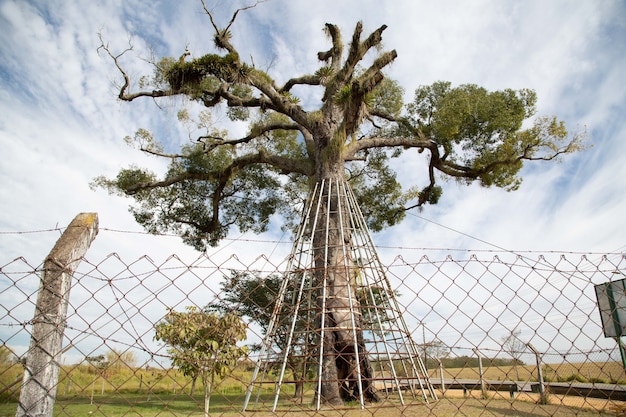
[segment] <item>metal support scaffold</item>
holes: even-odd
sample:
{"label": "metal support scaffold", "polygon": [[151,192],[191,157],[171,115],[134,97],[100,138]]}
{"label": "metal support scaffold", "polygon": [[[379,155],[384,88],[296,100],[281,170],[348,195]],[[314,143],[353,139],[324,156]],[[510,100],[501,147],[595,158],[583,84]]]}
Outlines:
{"label": "metal support scaffold", "polygon": [[[419,395],[426,402],[438,399],[402,314],[396,297],[377,253],[355,196],[346,181],[337,179],[318,182],[307,201],[273,312],[246,395],[243,410],[264,408],[271,403],[271,410],[276,412],[281,396],[289,395],[297,401],[310,396],[316,410],[329,405],[337,405],[344,401],[357,401],[363,409],[367,403],[394,397],[403,405],[407,393],[416,399]],[[340,394],[341,401],[333,396],[333,392]]]}

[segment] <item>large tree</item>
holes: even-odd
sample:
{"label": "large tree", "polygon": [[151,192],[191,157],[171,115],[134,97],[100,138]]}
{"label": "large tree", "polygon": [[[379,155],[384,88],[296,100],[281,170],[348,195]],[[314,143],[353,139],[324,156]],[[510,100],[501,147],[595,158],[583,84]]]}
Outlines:
{"label": "large tree", "polygon": [[[347,45],[338,26],[325,24],[331,47],[316,54],[321,66],[313,73],[298,75],[280,84],[269,73],[246,61],[231,41],[231,31],[240,8],[225,27],[220,27],[207,7],[202,4],[214,31],[215,52],[198,57],[183,56],[155,61],[154,73],[133,84],[122,60],[132,48],[119,52],[112,51],[104,41],[100,48],[111,58],[121,74],[120,101],[182,96],[211,110],[224,108],[231,119],[248,121],[248,134],[233,138],[211,125],[210,112],[200,113],[198,125],[207,130],[177,152],[165,152],[159,140],[143,129],[130,139],[144,152],[169,160],[169,168],[163,177],[137,166],[121,170],[115,179],[97,178],[95,184],[135,200],[131,210],[138,222],[151,232],[177,232],[185,242],[201,250],[225,237],[232,226],[257,232],[266,230],[271,216],[277,213],[295,220],[304,195],[313,184],[323,181],[348,181],[352,186],[368,224],[375,231],[400,222],[408,209],[438,202],[441,192],[437,178],[445,177],[513,190],[520,185],[519,173],[525,161],[550,160],[580,149],[582,135],[569,136],[563,123],[552,117],[535,117],[536,94],[528,89],[491,92],[475,85],[452,86],[447,81],[417,88],[414,100],[404,107],[402,87],[383,75],[383,70],[397,58],[397,52],[380,48],[385,25],[366,35],[361,22],[357,23]],[[344,212],[322,208],[327,232],[313,234],[313,247],[317,249],[315,276],[319,283],[327,283],[320,291],[328,296],[324,321],[334,329],[325,333],[321,400],[328,404],[340,404],[351,397],[344,383],[356,372],[351,320],[345,315],[349,305],[357,305],[356,295],[350,288],[350,270],[345,265],[357,264],[345,246],[350,244],[350,233],[341,222]],[[403,189],[391,166],[391,158],[415,151],[416,163],[424,164],[421,182]],[[311,87],[322,93],[318,107],[303,104],[296,93]],[[366,375],[363,390],[367,399],[377,399]],[[178,115],[185,123],[193,120],[185,108]],[[337,207],[338,195],[329,195],[330,207]],[[368,363],[361,363],[359,369],[368,371]]]}

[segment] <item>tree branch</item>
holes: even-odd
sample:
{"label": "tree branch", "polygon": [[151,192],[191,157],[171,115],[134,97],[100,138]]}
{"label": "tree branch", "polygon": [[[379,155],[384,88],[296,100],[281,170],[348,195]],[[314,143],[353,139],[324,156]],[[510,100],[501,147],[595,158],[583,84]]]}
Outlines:
{"label": "tree branch", "polygon": [[298,85],[321,85],[321,77],[314,75],[305,75],[305,76],[289,79],[285,85],[279,90],[282,92],[288,92],[293,86]]}
{"label": "tree branch", "polygon": [[221,181],[225,178],[229,179],[236,171],[250,165],[261,163],[270,165],[284,173],[298,173],[307,176],[312,176],[314,173],[314,168],[311,162],[307,160],[296,159],[270,154],[262,151],[241,156],[233,160],[230,165],[219,171],[198,173],[196,172],[185,172],[175,176],[158,181],[141,183],[137,183],[123,190],[125,192],[131,195],[144,190],[167,187],[188,180],[211,181]]}
{"label": "tree branch", "polygon": [[229,40],[230,37],[229,30],[235,21],[239,12],[251,9],[255,7],[259,4],[264,2],[267,0],[258,0],[252,5],[236,9],[232,16],[232,17],[225,29],[221,30],[218,27],[213,17],[212,12],[208,9],[204,0],[201,0],[202,5],[205,12],[209,17],[212,25],[215,31],[214,40],[217,47],[222,48],[230,52],[236,52],[235,48],[232,45]]}
{"label": "tree branch", "polygon": [[370,137],[355,141],[348,144],[345,149],[344,156],[346,158],[353,158],[358,152],[372,148],[397,147],[402,147],[424,149],[437,149],[437,144],[428,139],[421,133],[419,136],[415,137],[406,136],[398,137]]}
{"label": "tree branch", "polygon": [[104,50],[108,56],[112,59],[115,65],[121,74],[124,81],[119,90],[118,97],[120,100],[127,101],[131,101],[139,97],[150,97],[154,98],[175,95],[171,90],[165,91],[159,90],[147,91],[143,91],[135,93],[129,93],[130,85],[130,78],[119,62],[120,58],[128,52],[133,50],[132,44],[129,39],[129,47],[125,49],[120,53],[116,55],[112,53],[107,43],[103,42],[102,33],[98,33],[101,44],[97,49],[97,51]]}
{"label": "tree branch", "polygon": [[341,60],[343,52],[343,44],[341,38],[341,33],[338,27],[334,24],[326,23],[325,27],[328,34],[330,35],[332,43],[332,47],[327,51],[318,53],[318,60],[326,62],[329,60],[331,61],[331,69],[335,72],[339,70],[341,64]]}
{"label": "tree branch", "polygon": [[208,135],[199,136],[197,140],[198,142],[202,142],[207,139],[211,139],[216,141],[216,143],[208,145],[206,149],[207,152],[218,146],[227,145],[234,146],[243,143],[247,143],[254,139],[259,137],[265,133],[276,130],[301,130],[301,126],[293,123],[273,123],[265,125],[253,127],[252,132],[248,135],[239,139],[229,140],[225,140],[219,137]]}

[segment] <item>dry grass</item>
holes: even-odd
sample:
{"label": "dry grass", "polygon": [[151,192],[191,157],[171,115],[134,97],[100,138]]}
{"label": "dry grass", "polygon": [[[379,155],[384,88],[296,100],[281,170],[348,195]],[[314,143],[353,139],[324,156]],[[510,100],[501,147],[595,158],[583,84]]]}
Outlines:
{"label": "dry grass", "polygon": [[[547,381],[562,381],[571,380],[573,376],[591,382],[622,383],[626,384],[626,373],[620,362],[585,362],[580,363],[548,364],[544,365],[544,379]],[[488,380],[516,380],[525,381],[537,379],[537,370],[535,365],[524,365],[515,367],[511,366],[489,367],[484,367],[484,378]],[[444,369],[444,378],[469,379],[479,379],[478,368],[467,368],[460,368]],[[429,369],[430,376],[434,378],[439,378],[439,369]]]}

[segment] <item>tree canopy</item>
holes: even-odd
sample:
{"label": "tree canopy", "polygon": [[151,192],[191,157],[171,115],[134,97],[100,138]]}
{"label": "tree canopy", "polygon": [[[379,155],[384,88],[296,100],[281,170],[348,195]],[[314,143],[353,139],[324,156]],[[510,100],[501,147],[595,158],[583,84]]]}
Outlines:
{"label": "tree canopy", "polygon": [[[193,118],[185,107],[179,113],[179,119],[204,131],[175,153],[164,152],[166,138],[158,138],[143,128],[127,141],[147,153],[170,161],[163,177],[142,167],[123,168],[115,178],[97,177],[93,184],[134,199],[131,210],[137,221],[152,233],[178,233],[185,242],[201,250],[225,237],[233,225],[244,231],[264,232],[275,213],[284,216],[288,228],[296,221],[301,204],[312,182],[340,177],[350,182],[370,228],[377,231],[402,221],[407,210],[438,202],[442,192],[439,182],[446,177],[468,183],[476,181],[483,185],[515,190],[521,183],[520,171],[526,161],[549,160],[581,149],[585,133],[569,135],[563,123],[555,117],[536,117],[536,93],[530,89],[492,91],[470,84],[455,87],[446,81],[416,88],[413,101],[403,104],[404,88],[384,75],[383,70],[397,58],[397,51],[381,49],[385,24],[365,36],[362,22],[358,22],[347,45],[338,26],[328,23],[324,28],[331,42],[328,50],[318,52],[319,67],[314,73],[297,75],[280,85],[271,74],[244,60],[230,39],[238,9],[226,27],[219,27],[210,11],[204,7],[214,31],[215,52],[192,58],[187,50],[179,59],[168,57],[154,62],[154,72],[133,83],[122,62],[131,47],[117,54],[103,41],[100,49],[111,58],[122,76],[118,97],[121,101],[181,96],[207,109]],[[416,158],[416,183],[401,185],[393,169],[392,159],[408,152],[426,152],[426,160]],[[248,134],[234,138],[214,124],[210,112],[223,108],[231,119],[248,122]],[[321,89],[321,100],[317,106],[304,106],[296,93],[304,88]]]}

